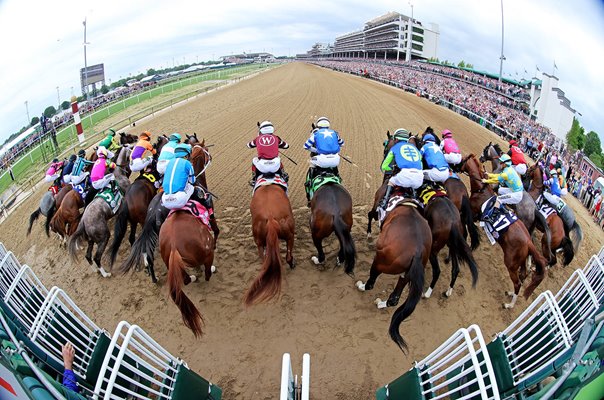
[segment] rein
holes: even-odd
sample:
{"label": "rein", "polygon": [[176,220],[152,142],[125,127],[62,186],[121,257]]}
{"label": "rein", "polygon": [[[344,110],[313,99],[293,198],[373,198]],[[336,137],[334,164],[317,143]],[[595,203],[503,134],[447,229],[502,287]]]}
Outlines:
{"label": "rein", "polygon": [[203,174],[204,174],[207,169],[211,164],[211,157],[208,151],[202,146],[198,144],[194,144],[193,148],[199,148],[207,155],[204,165],[203,169],[196,175],[195,174],[195,179],[196,179]]}

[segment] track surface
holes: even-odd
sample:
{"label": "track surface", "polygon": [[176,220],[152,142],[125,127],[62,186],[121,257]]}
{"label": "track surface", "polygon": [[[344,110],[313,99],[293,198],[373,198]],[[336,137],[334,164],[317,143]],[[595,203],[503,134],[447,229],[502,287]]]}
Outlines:
{"label": "track surface", "polygon": [[[291,352],[295,370],[300,372],[302,353],[311,352],[311,390],[313,399],[373,399],[375,389],[408,370],[413,360],[423,358],[457,329],[478,322],[486,338],[500,331],[529,304],[520,298],[514,311],[503,310],[504,292],[512,287],[498,246],[489,246],[483,234],[483,245],[475,252],[480,274],[477,288],[472,290],[468,271],[464,266],[453,296],[446,300],[439,295],[448,287],[449,267],[443,264],[443,273],[432,299],[421,301],[411,318],[401,325],[401,333],[410,345],[410,354],[404,356],[386,334],[393,310],[377,310],[372,301],[377,297],[386,299],[397,280],[392,276],[381,276],[372,292],[358,293],[352,279],[334,267],[338,241],[334,237],[326,243],[327,268],[322,272],[309,262],[314,252],[308,226],[309,212],[305,205],[303,185],[308,155],[301,147],[308,136],[311,122],[321,115],[327,115],[346,142],[343,153],[355,161],[354,166],[343,161],[340,168],[346,188],[352,193],[355,211],[353,233],[358,253],[356,278],[365,280],[375,251],[365,236],[366,214],[381,179],[379,168],[385,131],[402,127],[421,133],[428,124],[437,130],[452,129],[464,153],[481,151],[486,142],[499,140],[494,134],[456,114],[410,94],[368,80],[295,62],[211,94],[138,125],[133,133],[148,129],[155,133],[196,133],[212,145],[213,164],[208,171],[209,188],[221,198],[216,203],[221,232],[215,263],[219,270],[208,283],[202,280],[185,289],[205,317],[205,335],[198,341],[182,323],[177,308],[169,299],[165,285],[166,269],[158,256],[156,267],[161,284],[155,285],[142,273],[105,279],[92,272],[84,260],[72,264],[56,240],[44,237],[41,225],[35,226],[31,237],[25,240],[26,222],[44,192],[40,191],[0,226],[0,240],[39,275],[46,286],[60,285],[91,318],[111,332],[122,318],[139,325],[167,349],[186,360],[192,368],[224,389],[224,399],[273,399],[277,397],[282,353]],[[287,154],[298,162],[298,167],[283,159],[290,176],[290,197],[296,220],[295,271],[287,270],[281,300],[244,310],[241,297],[261,265],[251,235],[249,204],[250,161],[255,154],[244,145],[256,135],[256,121],[271,119],[278,134],[292,145]],[[536,294],[547,289],[558,290],[574,268],[582,267],[604,242],[602,232],[591,223],[586,211],[573,199],[569,200],[586,235],[579,255],[568,269],[556,268],[549,272]],[[124,259],[129,247],[124,243],[118,259]]]}

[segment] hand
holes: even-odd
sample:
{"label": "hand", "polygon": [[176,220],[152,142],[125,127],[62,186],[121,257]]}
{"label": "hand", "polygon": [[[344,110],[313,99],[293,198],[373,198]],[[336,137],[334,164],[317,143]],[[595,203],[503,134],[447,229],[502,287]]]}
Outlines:
{"label": "hand", "polygon": [[487,179],[481,179],[482,184],[483,183],[487,183],[488,182]]}
{"label": "hand", "polygon": [[67,342],[66,344],[62,346],[62,353],[64,364],[65,369],[72,370],[74,357],[75,357],[75,350],[73,346],[70,342]]}

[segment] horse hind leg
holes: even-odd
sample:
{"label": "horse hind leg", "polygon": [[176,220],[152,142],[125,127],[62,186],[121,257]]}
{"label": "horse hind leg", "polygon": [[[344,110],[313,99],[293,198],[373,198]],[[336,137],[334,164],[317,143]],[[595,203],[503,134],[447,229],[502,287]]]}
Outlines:
{"label": "horse hind leg", "polygon": [[382,272],[379,272],[376,266],[376,263],[375,259],[370,270],[370,275],[368,280],[364,283],[360,280],[355,283],[355,286],[361,291],[372,290],[378,277],[381,273]]}
{"label": "horse hind leg", "polygon": [[383,308],[386,306],[391,307],[396,306],[399,302],[401,294],[406,285],[409,283],[409,279],[404,275],[399,276],[396,287],[390,295],[387,301],[383,303],[379,298],[375,301],[378,308]]}
{"label": "horse hind leg", "polygon": [[293,255],[294,237],[293,233],[291,233],[287,239],[286,244],[286,261],[292,270],[296,267],[295,261]]}
{"label": "horse hind leg", "polygon": [[325,255],[322,244],[322,239],[318,238],[313,235],[313,242],[317,251],[318,256],[312,256],[311,258],[312,262],[316,265],[321,265],[324,263],[325,259]]}
{"label": "horse hind leg", "polygon": [[452,260],[452,274],[449,288],[447,290],[444,294],[446,297],[450,297],[452,294],[455,283],[460,271],[459,265],[459,261],[457,257],[453,257]]}
{"label": "horse hind leg", "polygon": [[106,272],[104,268],[101,266],[101,262],[102,256],[107,245],[109,240],[109,236],[107,234],[97,246],[97,250],[95,254],[94,260],[99,270],[99,271],[104,278],[108,278],[111,277],[111,270],[110,272]]}
{"label": "horse hind leg", "polygon": [[131,228],[129,238],[129,242],[131,246],[133,245],[136,239],[137,222],[131,222],[130,226]]}
{"label": "horse hind leg", "polygon": [[509,274],[514,286],[514,292],[510,292],[506,291],[507,295],[512,297],[511,303],[505,303],[503,308],[509,309],[513,308],[516,302],[521,286],[521,282],[519,278],[518,272],[518,268],[515,268],[507,265]]}
{"label": "horse hind leg", "polygon": [[436,254],[431,254],[429,259],[432,269],[432,280],[429,287],[426,291],[423,296],[425,298],[430,298],[434,288],[439,278],[440,274],[440,268],[437,256]]}

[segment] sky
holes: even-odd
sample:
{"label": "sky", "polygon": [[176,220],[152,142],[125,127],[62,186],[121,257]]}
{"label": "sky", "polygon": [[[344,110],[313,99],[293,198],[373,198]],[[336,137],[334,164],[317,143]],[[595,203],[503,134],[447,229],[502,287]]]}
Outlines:
{"label": "sky", "polygon": [[[81,94],[78,70],[84,66],[83,21],[87,19],[87,65],[104,63],[107,83],[156,68],[208,60],[231,54],[264,51],[281,56],[307,52],[315,42],[333,43],[336,37],[362,28],[365,22],[390,11],[411,15],[423,23],[437,23],[440,31],[438,57],[442,60],[470,62],[475,68],[498,73],[501,48],[501,0],[414,0],[410,1],[362,0],[307,0],[293,4],[282,0],[231,1],[219,2],[173,0],[169,2],[154,0],[113,1],[65,0],[60,2],[11,0],[0,0],[0,143],[28,123],[25,101],[29,110],[29,117],[40,116],[45,108]],[[504,76],[530,78],[540,71],[554,74],[560,79],[559,86],[571,101],[571,105],[581,114],[578,118],[587,131],[593,130],[604,136],[604,0],[503,0],[504,29]]]}

